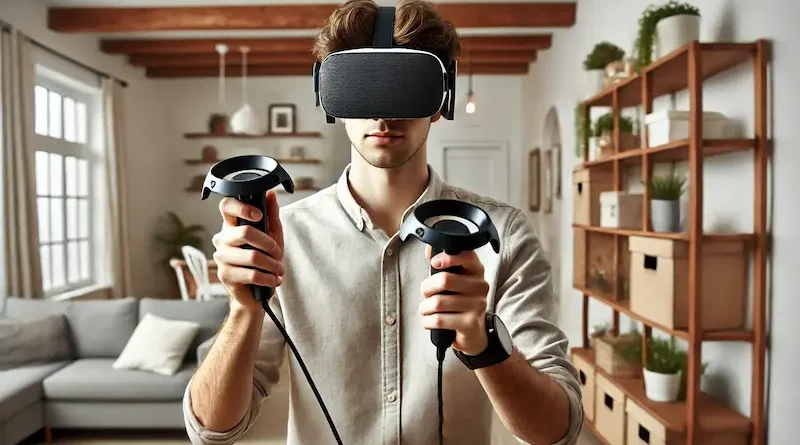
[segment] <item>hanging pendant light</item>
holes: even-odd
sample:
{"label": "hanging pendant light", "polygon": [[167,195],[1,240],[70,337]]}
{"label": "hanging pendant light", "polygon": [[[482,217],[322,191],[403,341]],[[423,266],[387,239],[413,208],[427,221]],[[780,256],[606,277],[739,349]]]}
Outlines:
{"label": "hanging pendant light", "polygon": [[247,54],[249,51],[249,47],[243,46],[239,48],[242,53],[242,101],[243,105],[235,112],[231,119],[231,128],[234,133],[256,135],[260,135],[262,132],[261,125],[254,110],[247,101],[247,91],[246,87],[247,75]]}
{"label": "hanging pendant light", "polygon": [[472,62],[470,59],[469,72],[469,76],[468,80],[469,82],[469,86],[466,105],[465,110],[467,114],[474,114],[476,107],[475,103],[473,90],[472,85]]}
{"label": "hanging pendant light", "polygon": [[219,112],[221,114],[225,114],[225,86],[224,82],[225,76],[225,57],[229,47],[225,44],[220,43],[215,45],[216,52],[219,54],[219,81],[218,90],[219,96],[218,100]]}

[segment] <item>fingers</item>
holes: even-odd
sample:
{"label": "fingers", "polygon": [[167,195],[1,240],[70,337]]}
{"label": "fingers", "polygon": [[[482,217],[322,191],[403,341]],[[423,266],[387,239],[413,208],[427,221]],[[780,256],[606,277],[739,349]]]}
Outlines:
{"label": "fingers", "polygon": [[242,226],[229,227],[214,235],[212,239],[213,245],[219,249],[225,246],[238,247],[247,244],[255,248],[260,250],[279,261],[283,258],[283,250],[276,240],[267,234],[251,226],[244,225]]}
{"label": "fingers", "polygon": [[266,205],[268,220],[269,230],[273,238],[277,241],[280,246],[284,246],[283,231],[280,216],[280,207],[278,203],[276,194],[273,190],[267,191],[266,200]]}
{"label": "fingers", "polygon": [[250,268],[257,268],[269,273],[280,276],[283,275],[283,266],[279,261],[257,250],[231,247],[226,246],[216,251],[213,256],[214,260],[219,264],[221,263],[233,266],[238,266]]}
{"label": "fingers", "polygon": [[237,226],[237,218],[241,218],[254,222],[261,220],[261,212],[254,206],[242,202],[236,199],[229,197],[225,197],[220,202],[219,209],[224,221],[224,224],[230,226]]}
{"label": "fingers", "polygon": [[485,298],[471,298],[460,295],[443,295],[439,294],[422,300],[418,308],[421,315],[425,316],[440,313],[452,313],[473,312],[484,313],[487,306],[487,302]]}
{"label": "fingers", "polygon": [[431,251],[429,248],[426,252],[430,261],[431,266],[437,269],[446,269],[455,266],[462,266],[464,274],[477,275],[483,276],[484,272],[483,266],[475,251],[465,251],[455,255],[449,255],[445,252],[441,252],[432,258],[430,256]]}
{"label": "fingers", "polygon": [[460,294],[487,296],[489,291],[489,285],[485,280],[482,275],[459,275],[447,272],[439,272],[425,279],[421,285],[421,293],[427,298],[437,294],[447,291]]}
{"label": "fingers", "polygon": [[222,263],[218,264],[218,270],[217,274],[219,279],[224,285],[228,286],[245,285],[250,284],[262,286],[275,287],[279,286],[283,282],[281,278],[273,274],[249,268]]}
{"label": "fingers", "polygon": [[466,312],[462,313],[438,313],[427,315],[422,317],[422,324],[425,329],[447,329],[462,332],[468,332],[480,325],[480,320],[481,314],[474,312]]}

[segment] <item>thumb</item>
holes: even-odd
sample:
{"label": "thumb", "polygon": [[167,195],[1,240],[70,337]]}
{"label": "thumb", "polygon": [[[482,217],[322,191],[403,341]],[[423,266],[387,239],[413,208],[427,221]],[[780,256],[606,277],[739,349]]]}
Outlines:
{"label": "thumb", "polygon": [[277,200],[277,196],[274,190],[269,190],[266,194],[266,208],[268,219],[269,230],[270,234],[281,247],[283,247],[283,233],[280,215],[280,207]]}

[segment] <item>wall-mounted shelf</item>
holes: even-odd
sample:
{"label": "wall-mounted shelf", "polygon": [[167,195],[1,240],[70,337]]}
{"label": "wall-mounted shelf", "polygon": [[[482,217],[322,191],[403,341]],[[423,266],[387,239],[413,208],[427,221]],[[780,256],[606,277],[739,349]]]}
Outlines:
{"label": "wall-mounted shelf", "polygon": [[[307,158],[302,159],[292,158],[275,158],[278,163],[283,164],[308,164],[312,165],[316,164],[320,164],[323,162],[319,159]],[[191,159],[187,159],[183,162],[188,165],[213,165],[221,160],[213,160]]]}
{"label": "wall-mounted shelf", "polygon": [[260,135],[255,135],[231,133],[224,133],[220,134],[216,133],[184,133],[184,138],[189,139],[210,139],[214,138],[219,139],[254,139],[277,138],[322,138],[322,132],[306,131],[307,132],[283,133],[268,133]]}
{"label": "wall-mounted shelf", "polygon": [[[674,233],[670,232],[657,232],[637,230],[609,228],[579,224],[573,224],[572,227],[576,229],[581,229],[589,232],[623,236],[644,236],[654,238],[669,239],[689,242],[689,232],[683,232]],[[711,233],[707,234],[702,234],[703,241],[714,242],[744,241],[751,242],[755,240],[755,235],[750,233],[733,233],[729,234],[719,233]]]}
{"label": "wall-mounted shelf", "polygon": [[[614,163],[618,161],[621,165],[628,166],[641,165],[645,156],[652,162],[675,162],[688,161],[690,141],[686,139],[654,147],[625,150],[603,158],[591,161],[587,161],[582,164],[583,168],[612,168]],[[703,158],[711,157],[739,151],[751,150],[755,147],[756,141],[752,139],[715,139],[711,140],[703,140],[701,154]]]}

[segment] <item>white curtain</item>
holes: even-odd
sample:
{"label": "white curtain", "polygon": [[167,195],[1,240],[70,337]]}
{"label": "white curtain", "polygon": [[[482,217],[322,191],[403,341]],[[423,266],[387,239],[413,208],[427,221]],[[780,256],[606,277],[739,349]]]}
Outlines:
{"label": "white curtain", "polygon": [[33,97],[35,69],[31,56],[31,42],[15,30],[0,33],[0,95],[2,99],[2,136],[1,140],[3,156],[2,198],[4,261],[4,295],[40,299],[43,295],[39,254],[36,207],[34,151],[29,146],[33,139],[34,107]]}
{"label": "white curtain", "polygon": [[107,175],[107,190],[108,202],[106,219],[109,224],[110,237],[108,240],[111,265],[112,285],[112,298],[121,298],[129,296],[131,292],[130,265],[130,251],[128,223],[127,188],[124,123],[124,90],[114,79],[103,78],[102,82],[104,125],[106,160],[105,170]]}

